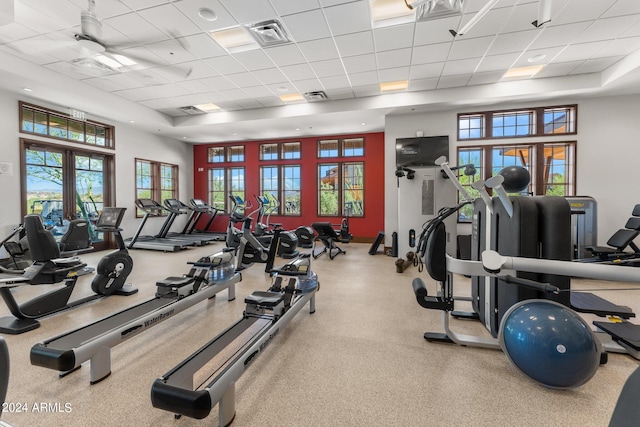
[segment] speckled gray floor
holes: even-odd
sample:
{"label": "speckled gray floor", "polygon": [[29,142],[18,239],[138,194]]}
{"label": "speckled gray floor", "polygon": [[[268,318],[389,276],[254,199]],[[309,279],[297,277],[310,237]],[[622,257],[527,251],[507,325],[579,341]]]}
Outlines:
{"label": "speckled gray floor", "polygon": [[[394,259],[383,255],[368,256],[369,244],[344,245],[348,252],[331,261],[326,255],[312,262],[322,285],[317,295],[315,315],[304,309],[251,366],[236,386],[236,426],[606,426],[623,383],[639,362],[626,355],[612,354],[590,382],[572,391],[548,390],[521,375],[500,351],[427,343],[422,336],[426,330],[441,331],[441,313],[418,307],[411,289],[411,279],[420,274],[433,290],[436,284],[413,268],[402,274],[395,273]],[[237,300],[228,303],[224,292],[214,300],[203,302],[112,349],[112,375],[98,384],[90,385],[88,365],[61,380],[55,371],[29,365],[29,351],[34,344],[153,297],[155,280],[189,271],[186,263],[222,248],[217,244],[172,254],[147,251],[131,251],[136,264],[130,279],[141,291],[133,297],[110,297],[42,320],[41,328],[22,335],[5,335],[11,352],[12,368],[7,402],[26,412],[4,412],[2,419],[17,426],[186,426],[217,425],[217,409],[205,420],[176,419],[169,413],[153,408],[149,400],[152,382],[242,316],[244,296],[255,290],[266,290],[269,282],[260,263],[245,271],[243,280],[237,287]],[[640,311],[640,290],[599,292],[605,297]],[[455,321],[452,327],[489,337],[477,322]],[[81,277],[73,298],[89,293],[91,277]],[[47,286],[16,288],[16,298],[23,299]],[[102,254],[88,254],[82,258],[94,267]],[[467,279],[459,278],[459,294],[468,291]],[[582,281],[573,286],[602,287],[602,283]],[[33,411],[42,402],[55,411]],[[9,313],[2,303],[0,315]]]}

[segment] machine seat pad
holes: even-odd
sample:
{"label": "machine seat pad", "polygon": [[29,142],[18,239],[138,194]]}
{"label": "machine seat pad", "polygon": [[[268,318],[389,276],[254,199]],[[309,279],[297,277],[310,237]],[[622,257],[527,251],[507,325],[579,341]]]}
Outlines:
{"label": "machine seat pad", "polygon": [[260,291],[255,291],[250,295],[245,298],[245,303],[252,304],[269,307],[274,307],[282,301],[283,301],[283,294],[278,292]]}
{"label": "machine seat pad", "polygon": [[190,284],[194,282],[194,277],[174,277],[172,276],[156,282],[156,286],[160,287],[179,288]]}

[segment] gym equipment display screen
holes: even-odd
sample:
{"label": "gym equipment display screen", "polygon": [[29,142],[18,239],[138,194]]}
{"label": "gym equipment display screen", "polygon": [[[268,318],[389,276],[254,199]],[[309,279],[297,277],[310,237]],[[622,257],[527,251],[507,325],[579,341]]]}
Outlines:
{"label": "gym equipment display screen", "polygon": [[449,157],[449,136],[437,136],[406,138],[400,138],[396,139],[396,167],[435,166],[435,160],[442,156]]}

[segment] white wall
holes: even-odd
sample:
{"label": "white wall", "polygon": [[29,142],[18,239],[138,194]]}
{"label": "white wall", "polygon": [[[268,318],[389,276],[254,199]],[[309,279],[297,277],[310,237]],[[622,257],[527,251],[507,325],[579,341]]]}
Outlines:
{"label": "white wall", "polygon": [[[136,129],[133,124],[113,122],[107,118],[93,116],[90,111],[86,111],[88,118],[115,126],[116,156],[116,196],[115,205],[128,208],[122,224],[124,237],[130,237],[135,231],[139,222],[135,217],[135,157],[179,165],[179,195],[181,199],[191,198],[193,194],[193,151],[190,145]],[[0,211],[0,239],[5,237],[21,220],[20,196],[21,192],[19,140],[21,136],[31,139],[42,139],[31,135],[20,135],[19,130],[19,120],[18,101],[20,100],[62,111],[66,110],[66,106],[51,105],[25,97],[17,98],[15,94],[0,90],[0,115],[3,119],[0,129],[0,162],[8,162],[13,164],[13,176],[0,175],[0,200],[2,204]],[[149,220],[148,230],[150,235],[159,230],[162,219]]]}
{"label": "white wall", "polygon": [[[395,115],[387,115],[385,123],[385,225],[386,245],[391,245],[391,233],[398,230],[398,195],[395,175],[395,138],[416,136],[416,131],[423,131],[425,136],[438,135],[449,135],[451,163],[455,164],[457,143],[456,136],[457,114],[465,112],[570,104],[578,104],[578,135],[572,136],[517,139],[517,142],[567,140],[575,139],[577,143],[577,194],[594,197],[598,205],[598,243],[603,245],[616,230],[623,227],[634,206],[640,202],[640,95],[626,96],[552,100],[545,102],[483,105],[479,107],[436,112]],[[459,231],[469,233],[467,227],[459,225]],[[478,145],[478,140],[460,145]]]}

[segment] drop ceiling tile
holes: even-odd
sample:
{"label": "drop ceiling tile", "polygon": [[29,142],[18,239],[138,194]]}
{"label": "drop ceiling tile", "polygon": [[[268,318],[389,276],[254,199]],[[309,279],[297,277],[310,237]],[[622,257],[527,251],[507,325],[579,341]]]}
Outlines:
{"label": "drop ceiling tile", "polygon": [[191,94],[185,95],[172,97],[168,98],[163,98],[169,105],[169,107],[177,108],[201,104],[208,102],[206,96],[199,94]]}
{"label": "drop ceiling tile", "polygon": [[451,50],[447,59],[450,60],[455,60],[479,57],[484,55],[494,39],[493,35],[488,37],[482,37],[470,39],[463,39],[455,40],[451,46]]}
{"label": "drop ceiling tile", "polygon": [[137,10],[144,9],[155,6],[166,4],[168,0],[119,0],[133,10]]}
{"label": "drop ceiling tile", "polygon": [[411,80],[409,83],[408,91],[412,92],[419,91],[434,90],[437,86],[438,78],[425,78],[423,79]]}
{"label": "drop ceiling tile", "polygon": [[227,52],[221,47],[207,34],[200,34],[184,37],[177,40],[180,43],[191,53],[199,58],[207,58],[227,55]]}
{"label": "drop ceiling tile", "polygon": [[251,0],[249,5],[249,1],[228,0],[220,0],[222,4],[240,24],[247,24],[254,23],[274,18],[277,14],[270,4],[269,0]]}
{"label": "drop ceiling tile", "polygon": [[79,80],[97,76],[96,74],[92,73],[88,70],[85,72],[79,68],[65,62],[55,62],[44,65],[45,68],[49,69],[73,78]]}
{"label": "drop ceiling tile", "polygon": [[632,27],[623,34],[622,33],[622,37],[633,37],[640,36],[640,22]]}
{"label": "drop ceiling tile", "polygon": [[640,15],[630,15],[598,20],[588,27],[588,29],[574,39],[572,43],[581,43],[618,38],[627,31],[629,30],[640,21]]}
{"label": "drop ceiling tile", "polygon": [[173,4],[165,4],[159,6],[138,11],[138,14],[164,33],[175,37],[186,36],[199,33],[200,29]]}
{"label": "drop ceiling tile", "polygon": [[253,71],[253,75],[263,84],[271,84],[284,82],[288,81],[287,77],[277,68],[270,68],[266,69]]}
{"label": "drop ceiling tile", "polygon": [[[508,30],[509,27],[507,26],[512,14],[513,7],[494,7],[465,34],[455,38],[460,40],[479,37],[492,36],[496,34],[496,29],[500,32],[510,31],[511,32],[515,30]],[[529,15],[523,22],[520,18],[515,18],[514,22],[520,26],[519,31],[529,27],[532,27],[530,23],[533,19],[529,19],[529,16],[535,16],[537,14]],[[468,14],[463,17],[459,27],[454,27],[453,30],[458,30],[464,26],[472,18],[472,14]],[[499,1],[498,6],[501,5]]]}
{"label": "drop ceiling tile", "polygon": [[552,2],[552,25],[558,25],[593,20],[598,18],[604,14],[617,0],[572,0],[569,5],[558,10],[556,2]]}
{"label": "drop ceiling tile", "polygon": [[259,98],[271,96],[273,95],[271,91],[266,87],[262,85],[258,86],[250,87],[243,88],[244,91],[250,96],[254,98]]}
{"label": "drop ceiling tile", "polygon": [[226,56],[221,56],[204,60],[203,62],[221,74],[230,74],[242,72],[246,71],[246,68],[236,60],[233,56],[229,55],[224,55]]}
{"label": "drop ceiling tile", "polygon": [[299,43],[297,45],[308,62],[338,58],[339,56],[333,38],[325,38]]}
{"label": "drop ceiling tile", "polygon": [[489,72],[475,73],[467,83],[469,85],[476,85],[491,84],[499,82],[504,74],[504,71],[491,71]]}
{"label": "drop ceiling tile", "polygon": [[448,61],[446,62],[442,72],[442,76],[446,76],[466,74],[473,74],[477,67],[480,62],[481,58],[471,58],[462,60]]}
{"label": "drop ceiling tile", "polygon": [[[515,7],[511,8],[512,15],[504,22],[497,22],[495,27],[499,29],[499,33],[512,33],[529,30],[535,28],[531,23],[537,19],[538,11],[538,1],[533,2],[528,2],[520,4],[516,4]],[[565,2],[567,0],[554,0],[552,5],[554,8]],[[469,35],[475,34],[476,29],[475,25]],[[552,12],[553,17],[557,14]],[[478,25],[485,19],[483,18]],[[499,2],[498,6],[502,3],[503,2]]]}
{"label": "drop ceiling tile", "polygon": [[541,63],[545,64],[553,61],[556,56],[561,52],[564,47],[552,47],[554,48],[538,49],[534,49],[523,51],[517,61],[512,65],[515,67],[532,65],[533,63],[528,60],[537,56],[544,55],[544,58],[539,61],[534,62],[537,63]]}
{"label": "drop ceiling tile", "polygon": [[112,80],[104,78],[90,78],[84,80],[84,82],[103,90],[107,92],[112,92],[126,89],[126,87]]}
{"label": "drop ceiling tile", "polygon": [[353,87],[352,89],[356,97],[364,97],[380,95],[380,89],[379,85],[364,85],[366,86],[361,86]]}
{"label": "drop ceiling tile", "polygon": [[243,65],[247,70],[251,71],[263,69],[271,68],[275,66],[273,63],[264,52],[263,50],[249,50],[242,52],[236,53],[232,55],[235,59]]}
{"label": "drop ceiling tile", "polygon": [[371,31],[362,32],[334,37],[339,52],[342,57],[346,57],[365,54],[374,52],[373,32]]}
{"label": "drop ceiling tile", "polygon": [[411,61],[412,48],[406,48],[404,49],[400,49],[382,52],[378,52],[376,56],[379,69],[384,69],[410,65]]}
{"label": "drop ceiling tile", "polygon": [[191,61],[197,59],[195,55],[184,48],[175,40],[166,40],[164,41],[145,45],[145,48],[164,60],[165,62],[174,64]]}
{"label": "drop ceiling tile", "polygon": [[320,2],[323,7],[339,5],[340,4],[347,3],[354,0],[320,0]]}
{"label": "drop ceiling tile", "polygon": [[280,67],[281,70],[290,81],[307,79],[315,76],[313,71],[309,65],[305,63],[306,64],[289,65],[291,66]]}
{"label": "drop ceiling tile", "polygon": [[[122,3],[118,1],[97,1],[95,7],[95,12],[97,16],[101,19],[105,19],[114,16],[119,15],[130,12],[131,8]],[[78,7],[83,10],[87,9],[88,5],[87,0],[70,0],[70,2],[74,4]],[[43,2],[40,0],[28,0],[34,4],[40,4]]]}
{"label": "drop ceiling tile", "polygon": [[148,100],[140,101],[140,105],[141,104],[149,108],[156,110],[172,108],[174,106],[170,105],[170,100],[164,99],[155,99],[153,100]]}
{"label": "drop ceiling tile", "polygon": [[325,8],[324,12],[331,31],[334,36],[353,33],[370,30],[372,25],[371,21],[369,1],[362,0]]}
{"label": "drop ceiling tile", "polygon": [[308,11],[282,17],[282,21],[294,41],[299,43],[305,41],[326,38],[331,36],[330,32],[323,14],[320,9]]}
{"label": "drop ceiling tile", "polygon": [[[323,88],[322,83],[316,78],[308,79],[293,81],[293,88],[292,92],[297,92],[302,93],[322,90]],[[275,94],[280,95],[283,93],[289,93],[287,92],[281,92],[276,90]]]}
{"label": "drop ceiling tile", "polygon": [[451,42],[453,38],[449,31],[451,29],[455,29],[459,28],[460,17],[449,17],[451,18],[446,18],[416,23],[415,30],[414,43],[416,46],[429,44],[433,44],[447,42]]}
{"label": "drop ceiling tile", "polygon": [[450,51],[452,42],[441,43],[430,45],[417,46],[413,48],[412,61],[413,65],[419,64],[441,62],[445,62]]}
{"label": "drop ceiling tile", "polygon": [[631,13],[640,13],[640,2],[633,0],[620,0],[617,2],[602,15],[603,18],[625,15]]}
{"label": "drop ceiling tile", "polygon": [[244,73],[230,74],[225,74],[226,78],[237,86],[241,88],[255,86],[262,84],[252,73],[248,72],[242,72]]}
{"label": "drop ceiling tile", "polygon": [[271,96],[273,97],[268,97],[260,98],[256,99],[259,103],[265,107],[272,107],[285,105],[285,103],[277,97],[275,96]]}
{"label": "drop ceiling tile", "polygon": [[179,85],[190,93],[193,94],[201,93],[210,91],[210,88],[200,80],[188,80],[190,81],[185,81],[178,83]]}
{"label": "drop ceiling tile", "polygon": [[366,71],[368,72],[354,73],[350,73],[348,76],[352,86],[362,86],[375,84],[379,83],[378,75],[378,71]]}
{"label": "drop ceiling tile", "polygon": [[410,23],[408,24],[379,28],[373,30],[375,42],[375,48],[377,52],[411,47],[413,42],[415,23]]}
{"label": "drop ceiling tile", "polygon": [[229,89],[231,90],[226,90],[220,91],[220,94],[224,95],[226,98],[232,101],[247,99],[251,97],[247,93],[240,89]]}
{"label": "drop ceiling tile", "polygon": [[214,91],[212,92],[208,92],[200,94],[206,99],[203,103],[209,103],[207,102],[215,103],[217,106],[219,102],[228,101],[228,100],[225,96],[221,94],[221,92]]}
{"label": "drop ceiling tile", "polygon": [[294,44],[288,44],[286,45],[278,46],[265,49],[266,53],[277,66],[282,66],[298,64],[306,62],[305,58],[302,54],[299,48]]}
{"label": "drop ceiling tile", "polygon": [[225,90],[236,89],[236,86],[223,76],[219,76],[215,77],[211,77],[200,80],[214,91],[220,91]]}
{"label": "drop ceiling tile", "polygon": [[470,79],[472,75],[457,75],[455,76],[451,76],[441,77],[438,82],[437,89],[451,88],[456,87],[461,87],[466,85]]}
{"label": "drop ceiling tile", "polygon": [[323,86],[326,90],[335,89],[339,89],[350,88],[350,84],[348,79],[347,79],[346,75],[342,75],[338,76],[334,76],[324,77],[319,78],[319,79]]}
{"label": "drop ceiling tile", "polygon": [[570,43],[591,25],[591,21],[586,21],[584,22],[555,26],[546,27],[533,42],[530,47],[532,49],[538,49],[550,47],[562,46]]}
{"label": "drop ceiling tile", "polygon": [[531,30],[520,32],[504,34],[498,34],[495,38],[492,44],[487,51],[487,55],[494,55],[517,52],[521,52],[527,48],[538,34],[538,30]]}
{"label": "drop ceiling tile", "polygon": [[254,109],[262,107],[262,104],[261,104],[257,101],[253,99],[244,99],[242,100],[237,100],[236,103],[241,107],[244,109]]}
{"label": "drop ceiling tile", "polygon": [[319,61],[310,63],[311,66],[315,73],[319,77],[326,77],[331,76],[344,75],[345,71],[341,61],[338,59],[330,59],[332,60]]}
{"label": "drop ceiling tile", "polygon": [[165,40],[169,37],[140,16],[135,13],[128,13],[128,14],[117,16],[104,20],[104,22],[127,37],[133,44],[142,44],[156,41]]}
{"label": "drop ceiling tile", "polygon": [[271,3],[281,17],[282,16],[302,12],[314,9],[318,9],[320,5],[317,0],[297,0],[293,1],[289,0],[271,0]]}
{"label": "drop ceiling tile", "polygon": [[136,101],[136,102],[145,100],[161,98],[167,98],[162,96],[158,96],[156,91],[156,87],[140,87],[142,88],[129,89],[113,92],[117,95],[132,101]]}
{"label": "drop ceiling tile", "polygon": [[367,55],[350,56],[352,57],[343,58],[343,62],[346,70],[348,74],[355,73],[378,70],[377,69],[376,59],[374,54],[365,54]]}
{"label": "drop ceiling tile", "polygon": [[397,81],[408,80],[409,78],[410,67],[403,67],[381,70],[379,72],[379,76],[380,82],[390,82]]}
{"label": "drop ceiling tile", "polygon": [[177,84],[164,84],[166,85],[153,86],[153,95],[147,99],[164,98],[173,98],[185,95],[192,95],[184,88]]}
{"label": "drop ceiling tile", "polygon": [[146,84],[143,79],[139,79],[135,77],[136,72],[129,72],[131,73],[116,74],[104,77],[103,79],[111,81],[113,83],[123,87],[129,89],[140,87]]}
{"label": "drop ceiling tile", "polygon": [[594,73],[598,73],[603,71],[623,58],[623,56],[616,56],[612,57],[606,57],[586,60],[579,65],[573,70],[568,74],[577,74]]}
{"label": "drop ceiling tile", "polygon": [[609,44],[611,44],[607,41],[599,41],[599,42],[572,44],[568,46],[564,49],[554,58],[553,62],[565,62],[583,60],[589,59],[594,53],[599,51]]}
{"label": "drop ceiling tile", "polygon": [[242,107],[241,107],[236,103],[232,101],[228,101],[224,102],[225,101],[221,102],[216,103],[222,110],[227,111],[235,111],[242,110]]}
{"label": "drop ceiling tile", "polygon": [[329,100],[333,100],[348,99],[354,98],[355,96],[352,89],[348,88],[349,89],[330,89],[325,91]]}
{"label": "drop ceiling tile", "polygon": [[506,70],[510,68],[519,57],[521,55],[518,53],[507,53],[509,54],[493,55],[484,57],[475,71],[480,73],[484,72],[502,70]]}
{"label": "drop ceiling tile", "polygon": [[581,65],[584,61],[571,61],[573,62],[555,63],[546,65],[543,69],[534,76],[535,79],[538,79],[550,77],[564,76],[569,74],[573,72],[577,67]]}
{"label": "drop ceiling tile", "polygon": [[28,0],[11,1],[14,7],[14,21],[22,24],[41,33],[45,33],[71,27],[76,25],[80,25],[81,8],[74,4],[67,1],[60,2]]}
{"label": "drop ceiling tile", "polygon": [[640,48],[640,36],[634,37],[619,39],[612,41],[608,44],[602,49],[594,54],[593,57],[625,56],[634,52]]}
{"label": "drop ceiling tile", "polygon": [[[265,85],[274,95],[279,96],[283,94],[294,93],[300,92],[292,82],[282,82],[284,83],[270,84]],[[310,82],[312,81],[317,83],[318,87],[320,86],[319,82],[316,78],[309,80],[304,81]],[[309,89],[312,90],[318,90],[316,89]]]}
{"label": "drop ceiling tile", "polygon": [[410,78],[412,82],[415,79],[425,79],[436,78],[440,76],[444,67],[445,62],[439,62],[437,63],[423,64],[415,65],[411,66],[410,73]]}
{"label": "drop ceiling tile", "polygon": [[17,40],[36,36],[38,33],[35,31],[15,22],[13,22],[8,24],[0,26],[0,43],[4,43]]}
{"label": "drop ceiling tile", "polygon": [[185,79],[199,79],[207,77],[212,77],[220,74],[206,63],[202,61],[190,61],[179,65],[191,69],[191,74]]}
{"label": "drop ceiling tile", "polygon": [[[188,18],[200,28],[205,31],[212,31],[236,26],[239,24],[237,20],[233,18],[229,12],[224,8],[218,0],[181,0],[181,1],[174,3]],[[198,14],[198,10],[201,8],[208,8],[215,12],[217,18],[213,21],[203,20]]]}

